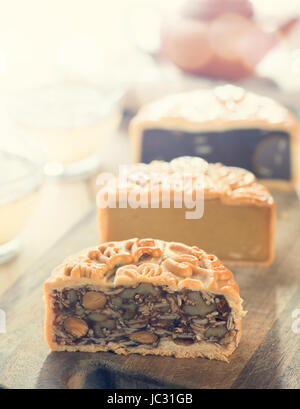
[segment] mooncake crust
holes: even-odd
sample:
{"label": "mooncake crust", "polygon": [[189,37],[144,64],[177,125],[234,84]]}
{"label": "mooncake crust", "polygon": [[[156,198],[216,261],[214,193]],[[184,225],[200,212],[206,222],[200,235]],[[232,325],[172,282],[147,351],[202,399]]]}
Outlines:
{"label": "mooncake crust", "polygon": [[[174,184],[176,185],[176,189],[180,190],[178,183],[179,179],[186,177],[190,177],[193,182],[192,188],[195,192],[198,189],[203,189],[205,199],[213,199],[218,198],[225,202],[233,204],[254,204],[271,207],[274,206],[274,200],[268,188],[257,182],[255,175],[251,172],[241,168],[235,167],[229,167],[219,163],[208,163],[203,158],[184,156],[172,160],[171,162],[159,161],[153,161],[149,164],[134,164],[127,167],[126,179],[118,178],[117,183],[114,177],[107,179],[101,185],[101,174],[99,180],[99,192],[110,191],[115,188],[119,197],[121,192],[125,190],[128,192],[139,190],[145,194],[151,194],[151,189],[158,187],[160,194],[164,191],[166,184],[174,194]],[[182,185],[182,192],[184,189],[184,185]]]}
{"label": "mooncake crust", "polygon": [[160,240],[135,238],[123,241],[103,243],[95,247],[85,249],[80,252],[65,259],[63,263],[53,270],[51,276],[45,283],[46,289],[49,283],[57,288],[67,285],[94,284],[100,285],[108,290],[116,288],[120,286],[131,287],[143,282],[147,282],[159,286],[167,286],[174,290],[179,291],[185,288],[192,290],[203,290],[226,295],[232,297],[236,302],[240,302],[239,290],[232,273],[216,256],[209,254],[195,246],[192,247],[181,243],[173,242],[167,242]]}
{"label": "mooncake crust", "polygon": [[211,129],[244,128],[259,126],[273,129],[280,126],[291,130],[297,126],[297,122],[293,114],[286,108],[271,98],[259,95],[236,86],[229,84],[218,86],[218,87],[206,89],[202,89],[170,95],[142,107],[138,113],[132,120],[130,126],[132,131],[139,127],[153,127],[159,123],[159,126],[173,127],[182,126],[186,129],[203,129],[207,130]]}

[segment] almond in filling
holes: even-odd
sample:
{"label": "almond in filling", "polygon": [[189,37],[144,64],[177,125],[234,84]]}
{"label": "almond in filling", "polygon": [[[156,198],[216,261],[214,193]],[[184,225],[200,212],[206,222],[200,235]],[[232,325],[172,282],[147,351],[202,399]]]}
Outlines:
{"label": "almond in filling", "polygon": [[172,292],[166,287],[157,287],[147,283],[141,283],[135,288],[119,288],[112,294],[106,294],[99,290],[87,286],[74,288],[66,288],[61,291],[53,290],[51,297],[54,313],[55,342],[60,345],[68,345],[107,344],[111,342],[116,342],[122,346],[130,348],[139,346],[150,348],[158,346],[161,339],[166,338],[179,345],[188,346],[201,341],[213,342],[223,345],[228,344],[235,336],[237,332],[230,308],[224,296],[210,293],[186,290],[180,292]]}

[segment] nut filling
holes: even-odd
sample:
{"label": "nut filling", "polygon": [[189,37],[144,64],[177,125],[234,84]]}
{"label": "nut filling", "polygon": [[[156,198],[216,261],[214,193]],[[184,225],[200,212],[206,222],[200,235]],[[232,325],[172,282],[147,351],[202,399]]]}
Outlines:
{"label": "nut filling", "polygon": [[106,345],[112,341],[127,348],[134,347],[152,348],[157,346],[162,338],[166,338],[179,345],[188,346],[201,341],[212,342],[224,346],[236,339],[237,332],[230,307],[224,296],[205,292],[185,290],[181,292],[173,292],[167,287],[158,287],[148,283],[141,283],[135,288],[116,288],[108,294],[87,286],[78,288],[66,288],[61,291],[53,290],[51,297],[55,316],[54,322],[55,336],[55,342],[60,345],[78,345],[97,344]]}

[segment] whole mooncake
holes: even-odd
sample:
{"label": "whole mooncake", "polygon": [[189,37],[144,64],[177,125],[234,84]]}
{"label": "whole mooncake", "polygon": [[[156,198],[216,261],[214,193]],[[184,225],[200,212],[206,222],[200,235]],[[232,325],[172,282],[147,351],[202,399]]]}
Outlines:
{"label": "whole mooncake", "polygon": [[[115,202],[98,200],[98,217],[101,242],[125,240],[129,237],[148,237],[157,238],[167,241],[178,241],[204,249],[208,252],[214,254],[226,264],[247,265],[270,265],[274,258],[275,218],[275,201],[268,189],[257,181],[252,173],[241,168],[225,166],[219,163],[208,163],[199,157],[179,157],[170,162],[154,161],[149,164],[135,164],[127,168],[127,180],[123,185],[122,175],[104,180],[98,192],[98,198],[104,198],[111,195]],[[134,204],[130,199],[135,198],[141,199]],[[163,203],[166,195],[171,201]],[[151,202],[157,193],[157,201]],[[189,198],[189,191],[191,200],[184,201]]]}

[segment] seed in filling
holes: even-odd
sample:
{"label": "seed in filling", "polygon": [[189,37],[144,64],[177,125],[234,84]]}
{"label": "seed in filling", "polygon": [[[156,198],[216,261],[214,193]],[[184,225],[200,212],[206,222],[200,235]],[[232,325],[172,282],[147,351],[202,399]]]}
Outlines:
{"label": "seed in filling", "polygon": [[195,291],[172,292],[166,287],[156,287],[148,283],[142,283],[135,288],[125,288],[116,294],[105,294],[87,286],[75,289],[65,289],[61,292],[57,291],[52,294],[55,317],[54,323],[56,330],[56,342],[69,345],[116,342],[129,348],[140,345],[151,347],[157,346],[162,339],[168,339],[180,346],[189,346],[196,342],[208,341],[226,343],[228,338],[235,333],[234,322],[228,302],[222,295],[217,295]]}
{"label": "seed in filling", "polygon": [[192,338],[176,338],[172,341],[174,341],[174,343],[179,345],[186,346],[192,345],[194,342]]}
{"label": "seed in filling", "polygon": [[144,331],[140,331],[133,333],[130,337],[131,340],[137,342],[147,344],[151,344],[157,341],[158,339],[157,335],[156,335],[153,333],[148,332]]}
{"label": "seed in filling", "polygon": [[215,303],[208,305],[205,303],[199,292],[192,292],[187,295],[189,300],[193,301],[193,305],[185,305],[183,308],[184,313],[188,314],[189,315],[197,315],[201,317],[205,317],[207,314],[212,312],[216,310],[216,305]]}

